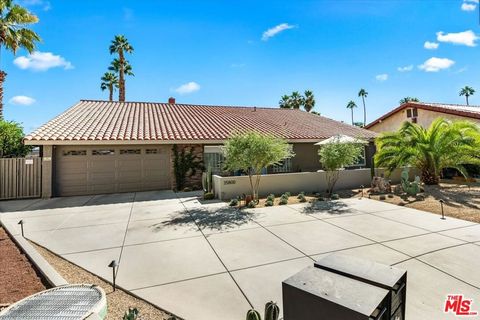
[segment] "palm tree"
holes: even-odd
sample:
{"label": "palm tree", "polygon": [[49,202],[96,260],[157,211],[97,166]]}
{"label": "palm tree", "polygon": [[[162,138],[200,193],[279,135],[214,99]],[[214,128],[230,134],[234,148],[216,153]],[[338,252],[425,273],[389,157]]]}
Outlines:
{"label": "palm tree", "polygon": [[405,97],[400,100],[399,99],[399,104],[404,104],[410,102],[419,102],[419,99],[415,97],[411,97],[407,96],[408,97]]}
{"label": "palm tree", "polygon": [[[116,35],[109,48],[111,54],[118,53],[118,58],[113,61],[117,60],[116,64],[116,68],[114,71],[118,72],[119,78],[119,101],[125,101],[125,75],[129,75],[133,75],[131,66],[130,66],[125,58],[125,53],[131,53],[134,51],[133,47],[129,44],[128,40],[122,35]],[[127,74],[127,66],[129,66],[131,74]]]}
{"label": "palm tree", "polygon": [[315,100],[313,92],[309,90],[306,90],[304,93],[303,106],[305,110],[305,111],[309,112],[314,108],[316,100],[315,102]]}
{"label": "palm tree", "polygon": [[470,96],[474,95],[475,91],[472,87],[466,86],[464,88],[463,87],[459,93],[459,96],[465,96],[466,100],[466,104],[469,105],[469,99],[468,101],[469,96]]}
{"label": "palm tree", "polygon": [[377,152],[375,156],[375,163],[379,166],[384,166],[390,172],[397,168],[404,166],[413,166],[421,170],[422,181],[426,184],[438,184],[441,171],[445,168],[456,168],[462,175],[467,176],[464,164],[480,165],[480,157],[478,153],[480,146],[480,128],[471,122],[465,121],[449,121],[442,118],[438,118],[432,122],[428,130],[417,124],[406,121],[397,132],[384,133],[376,139]]}
{"label": "palm tree", "polygon": [[350,100],[347,105],[346,108],[351,110],[351,115],[352,125],[354,125],[354,121],[353,112],[354,108],[358,107],[357,106],[355,102],[351,100]]}
{"label": "palm tree", "polygon": [[280,108],[291,109],[290,100],[290,96],[286,95],[284,95],[281,98],[280,102],[279,100],[279,106]]}
{"label": "palm tree", "polygon": [[101,87],[102,91],[109,89],[109,101],[113,101],[113,93],[116,88],[118,88],[119,84],[117,75],[111,72],[107,72],[102,76],[101,81]]}
{"label": "palm tree", "polygon": [[[38,18],[26,9],[16,4],[13,4],[12,0],[0,0],[0,49],[4,48],[16,54],[18,49],[22,48],[31,53],[35,50],[36,42],[41,41],[40,36],[27,27],[30,25],[38,22]],[[3,84],[7,74],[3,71],[0,70],[0,120],[3,120]]]}
{"label": "palm tree", "polygon": [[290,97],[290,104],[293,109],[300,109],[300,108],[304,102],[303,103],[304,98],[300,95],[298,91],[293,91]]}
{"label": "palm tree", "polygon": [[365,99],[368,95],[368,93],[365,89],[361,88],[358,94],[358,96],[362,98],[364,114],[364,127],[366,124],[366,112]]}
{"label": "palm tree", "polygon": [[[130,76],[134,76],[134,73],[132,72],[132,68],[127,59],[123,61],[125,62],[121,63],[119,59],[114,59],[108,69],[108,70],[113,71],[118,74],[122,74]],[[125,101],[125,91],[123,93],[123,100],[121,100],[122,98],[120,91],[122,89],[122,85],[119,77],[119,85],[118,83],[119,91],[119,101]],[[124,85],[124,90],[125,90],[125,86]]]}

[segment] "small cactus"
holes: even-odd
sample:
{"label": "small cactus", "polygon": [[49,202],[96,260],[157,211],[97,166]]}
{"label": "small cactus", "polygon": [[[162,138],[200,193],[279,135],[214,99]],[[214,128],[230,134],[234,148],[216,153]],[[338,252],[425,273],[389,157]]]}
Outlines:
{"label": "small cactus", "polygon": [[139,313],[138,309],[134,308],[129,308],[128,312],[125,312],[124,317],[123,315],[123,320],[136,320],[137,318]]}
{"label": "small cactus", "polygon": [[273,204],[274,204],[272,200],[268,200],[265,202],[265,206],[273,206]]}
{"label": "small cactus", "polygon": [[261,316],[259,312],[253,309],[252,309],[248,311],[246,316],[246,320],[261,320]]}
{"label": "small cactus", "polygon": [[264,320],[278,320],[280,312],[280,310],[278,306],[275,302],[271,301],[267,303],[266,302],[265,309]]}

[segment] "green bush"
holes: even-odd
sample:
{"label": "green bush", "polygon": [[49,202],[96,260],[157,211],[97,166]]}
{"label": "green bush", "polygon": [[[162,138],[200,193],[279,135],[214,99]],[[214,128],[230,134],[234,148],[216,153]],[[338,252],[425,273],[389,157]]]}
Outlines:
{"label": "green bush", "polygon": [[255,208],[256,206],[256,205],[255,201],[250,201],[247,206],[249,208]]}
{"label": "green bush", "polygon": [[284,205],[288,204],[288,198],[286,198],[282,197],[279,202],[279,205]]}
{"label": "green bush", "polygon": [[238,204],[238,199],[234,198],[230,200],[229,206],[237,206]]}
{"label": "green bush", "polygon": [[215,198],[215,196],[212,192],[208,192],[204,194],[204,200],[211,200]]}
{"label": "green bush", "polygon": [[335,193],[334,192],[331,196],[331,199],[334,200],[338,200],[339,199],[339,195]]}
{"label": "green bush", "polygon": [[139,313],[138,309],[134,308],[129,308],[128,312],[125,312],[124,317],[123,315],[123,320],[136,320],[139,314]]}
{"label": "green bush", "polygon": [[303,194],[300,194],[297,198],[300,200],[298,201],[303,203],[307,201],[307,200]]}
{"label": "green bush", "polygon": [[300,199],[305,197],[305,193],[304,192],[300,192],[297,197],[297,199]]}
{"label": "green bush", "polygon": [[275,199],[275,195],[273,194],[269,194],[267,197],[267,202],[269,200],[274,201]]}
{"label": "green bush", "polygon": [[291,195],[291,193],[289,192],[285,192],[284,195],[287,195],[285,196],[290,197]]}
{"label": "green bush", "polygon": [[267,200],[265,203],[265,206],[273,206],[274,204],[275,203],[271,200]]}

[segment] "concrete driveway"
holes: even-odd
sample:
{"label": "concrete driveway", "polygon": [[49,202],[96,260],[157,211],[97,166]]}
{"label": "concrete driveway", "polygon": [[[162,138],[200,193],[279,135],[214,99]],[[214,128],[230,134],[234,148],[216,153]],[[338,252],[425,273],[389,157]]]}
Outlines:
{"label": "concrete driveway", "polygon": [[447,294],[459,293],[474,300],[474,310],[480,310],[480,225],[456,219],[441,220],[437,215],[366,199],[352,199],[329,202],[319,202],[315,205],[292,205],[248,210],[240,212],[221,203],[199,203],[195,193],[145,192],[95,196],[0,202],[1,222],[16,234],[20,232],[17,222],[22,218],[25,222],[26,237],[60,255],[66,259],[106,279],[111,279],[111,271],[106,265],[115,258],[119,263],[117,283],[122,287],[162,308],[188,319],[242,319],[251,306],[261,310],[265,302],[275,300],[281,303],[281,282],[327,253],[339,251],[408,269],[407,319],[458,319],[451,314],[443,314],[444,302]]}

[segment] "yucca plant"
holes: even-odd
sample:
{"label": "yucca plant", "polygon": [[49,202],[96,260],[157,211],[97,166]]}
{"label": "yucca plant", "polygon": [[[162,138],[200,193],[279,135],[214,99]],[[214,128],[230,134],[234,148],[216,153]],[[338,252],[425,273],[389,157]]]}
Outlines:
{"label": "yucca plant", "polygon": [[390,172],[399,167],[406,166],[412,166],[418,168],[421,172],[421,180],[428,185],[438,184],[442,168],[454,168],[467,178],[467,173],[464,164],[480,165],[480,128],[472,122],[464,121],[449,121],[442,118],[436,118],[427,130],[416,123],[405,122],[397,132],[385,133],[376,139],[377,151],[375,162],[378,167],[386,167]]}

